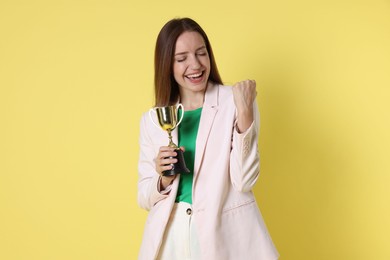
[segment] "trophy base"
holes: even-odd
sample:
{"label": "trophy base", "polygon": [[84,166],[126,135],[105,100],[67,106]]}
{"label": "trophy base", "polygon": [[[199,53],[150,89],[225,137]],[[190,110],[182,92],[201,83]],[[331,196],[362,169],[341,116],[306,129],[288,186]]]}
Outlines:
{"label": "trophy base", "polygon": [[179,149],[176,149],[177,156],[173,158],[179,159],[178,160],[178,162],[174,164],[172,164],[172,169],[164,171],[162,173],[163,176],[173,176],[177,174],[184,173],[189,173],[190,171],[186,166],[182,150],[178,148]]}

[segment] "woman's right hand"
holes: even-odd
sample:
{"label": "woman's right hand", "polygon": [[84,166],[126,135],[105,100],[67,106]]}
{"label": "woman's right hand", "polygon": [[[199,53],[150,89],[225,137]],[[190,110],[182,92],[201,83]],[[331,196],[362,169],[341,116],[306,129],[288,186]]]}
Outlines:
{"label": "woman's right hand", "polygon": [[159,150],[156,160],[156,169],[157,173],[161,176],[161,190],[163,190],[169,185],[170,185],[175,178],[175,174],[174,176],[164,176],[162,175],[163,171],[169,170],[173,169],[171,164],[173,164],[177,162],[177,158],[173,158],[178,155],[175,151],[175,148],[170,147],[166,146],[162,146]]}

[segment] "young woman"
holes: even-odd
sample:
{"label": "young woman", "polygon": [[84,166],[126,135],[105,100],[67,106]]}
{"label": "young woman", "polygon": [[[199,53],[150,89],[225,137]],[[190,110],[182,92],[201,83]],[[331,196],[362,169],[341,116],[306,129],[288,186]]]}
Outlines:
{"label": "young woman", "polygon": [[181,260],[185,259],[224,260],[263,260],[273,260],[278,258],[278,253],[272,241],[257,205],[252,190],[259,176],[259,156],[258,149],[259,115],[255,99],[256,95],[256,82],[248,79],[231,86],[223,86],[208,37],[201,27],[192,18],[172,19],[165,24],[158,35],[155,52],[155,106],[164,106],[182,104],[185,112],[181,124],[172,133],[174,142],[183,148],[185,161],[191,172],[170,176],[163,176],[161,172],[171,169],[171,164],[177,162],[175,149],[167,146],[168,140],[166,132],[155,127],[146,112],[142,117],[140,128],[140,144],[138,200],[140,206],[149,211],[139,256],[140,260],[158,259]]}

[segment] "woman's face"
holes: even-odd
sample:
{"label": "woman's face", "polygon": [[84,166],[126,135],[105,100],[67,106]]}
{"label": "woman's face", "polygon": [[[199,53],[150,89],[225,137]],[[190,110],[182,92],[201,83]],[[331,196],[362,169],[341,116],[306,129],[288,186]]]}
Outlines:
{"label": "woman's face", "polygon": [[181,92],[203,92],[206,88],[210,72],[210,60],[203,37],[197,32],[184,32],[177,38],[174,55],[173,70],[174,77],[179,86]]}

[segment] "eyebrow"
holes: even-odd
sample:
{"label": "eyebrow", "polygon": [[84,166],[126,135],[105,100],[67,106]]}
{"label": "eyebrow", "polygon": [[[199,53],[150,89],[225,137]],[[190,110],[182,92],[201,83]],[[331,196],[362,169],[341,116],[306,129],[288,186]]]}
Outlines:
{"label": "eyebrow", "polygon": [[[179,52],[181,53],[176,53],[175,56],[179,55],[183,55],[189,53],[187,52]],[[196,52],[203,49],[206,49],[206,46],[201,46],[203,47],[199,47],[197,50],[196,48]]]}

